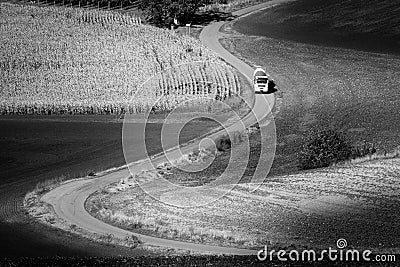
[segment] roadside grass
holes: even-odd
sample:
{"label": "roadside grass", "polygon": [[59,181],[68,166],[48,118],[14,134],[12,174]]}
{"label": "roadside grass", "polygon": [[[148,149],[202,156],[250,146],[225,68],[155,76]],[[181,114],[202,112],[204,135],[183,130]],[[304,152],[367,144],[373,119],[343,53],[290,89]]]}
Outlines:
{"label": "roadside grass", "polygon": [[141,246],[142,242],[136,237],[132,235],[128,235],[124,238],[118,238],[110,234],[99,234],[90,232],[83,229],[74,224],[65,221],[59,218],[55,213],[52,207],[41,201],[41,198],[45,192],[58,186],[67,179],[64,176],[56,178],[38,184],[37,188],[24,196],[23,205],[28,214],[37,221],[47,225],[50,225],[71,233],[76,234],[93,241],[103,243],[109,245],[115,245],[124,246],[133,249]]}
{"label": "roadside grass", "polygon": [[[175,184],[192,187],[204,185],[213,181],[226,171],[229,161],[242,160],[240,152],[245,144],[243,142],[244,134],[255,135],[259,134],[258,126],[252,126],[247,129],[246,133],[242,133],[236,131],[232,133],[232,141],[227,134],[222,134],[214,140],[216,146],[207,147],[203,147],[199,150],[195,149],[191,152],[171,162],[164,162],[157,165],[155,170],[147,170],[134,174],[134,180],[132,176],[121,179],[118,185],[108,190],[114,192],[120,191],[136,185],[136,180],[142,182],[155,179],[162,177]],[[228,149],[226,146],[223,150],[218,149],[218,143],[227,142],[231,145]],[[247,171],[247,176],[251,176],[252,169]],[[232,153],[236,154],[236,158],[231,158]],[[259,156],[259,154],[253,153],[253,157]],[[106,189],[101,189],[106,192]]]}
{"label": "roadside grass", "polygon": [[[169,239],[189,241],[202,244],[215,244],[227,246],[238,245],[245,247],[251,247],[258,242],[255,240],[249,240],[249,236],[243,235],[229,228],[225,229],[217,229],[209,228],[197,225],[194,221],[187,221],[175,216],[170,217],[165,213],[161,218],[156,214],[145,214],[140,210],[128,215],[122,211],[117,211],[113,210],[114,206],[104,202],[104,197],[110,195],[110,191],[104,190],[99,193],[95,193],[85,204],[86,209],[95,217],[113,225],[135,232]],[[124,192],[130,191],[132,194],[136,194],[135,200],[141,201],[145,194],[138,191],[136,187],[131,187]],[[153,203],[146,200],[147,204],[153,206]],[[125,203],[129,202],[126,199]]]}
{"label": "roadside grass", "polygon": [[[180,159],[171,166],[167,165],[170,168],[165,172],[161,167],[158,171],[164,178],[173,183],[185,186],[193,187],[194,186],[202,186],[215,180],[222,174],[226,172],[229,162],[234,162],[237,160],[243,160],[241,151],[245,149],[246,143],[243,143],[246,134],[249,136],[250,151],[249,156],[249,162],[244,173],[244,179],[240,182],[243,182],[253,174],[260,154],[258,150],[259,148],[260,132],[256,125],[247,129],[246,133],[242,133],[238,131],[231,133],[232,141],[227,134],[223,134],[216,139],[215,142],[216,147],[205,151],[194,151]],[[230,175],[234,175],[232,172]]]}
{"label": "roadside grass", "polygon": [[400,158],[400,145],[399,148],[398,148],[391,152],[386,152],[386,151],[378,153],[368,154],[365,156],[354,158],[351,159],[344,162],[335,163],[331,166],[338,166],[361,163],[374,161],[376,160],[391,159]]}
{"label": "roadside grass", "polygon": [[95,171],[91,170],[84,172],[81,173],[77,175],[72,176],[68,174],[63,175],[39,182],[36,186],[34,190],[37,194],[43,194],[57,187],[64,182],[67,181],[74,179],[86,178],[87,179],[91,177],[95,177],[99,172],[104,171],[101,169]]}
{"label": "roadside grass", "polygon": [[[106,222],[131,231],[161,237],[200,243],[250,248],[258,248],[268,244],[271,248],[292,246],[323,248],[332,242],[330,235],[323,234],[328,230],[345,237],[350,235],[357,239],[357,247],[370,247],[377,251],[388,251],[400,246],[394,234],[399,224],[399,196],[400,184],[398,180],[400,173],[400,158],[374,160],[355,164],[344,164],[339,166],[313,170],[301,173],[271,177],[263,185],[241,183],[221,199],[204,207],[198,207],[189,209],[173,207],[154,200],[134,184],[119,190],[111,190],[118,187],[118,182],[92,195],[86,202],[86,209],[94,216]],[[214,190],[225,190],[223,185]],[[385,246],[378,245],[385,239]],[[324,227],[320,232],[318,227]],[[386,222],[383,226],[381,220]]]}
{"label": "roadside grass", "polygon": [[[189,240],[198,243],[207,243],[212,244],[215,240],[223,244],[244,244],[248,241],[246,237],[238,235],[239,234],[228,230],[206,229],[193,225],[186,225],[175,221],[161,220],[156,217],[132,215],[134,216],[128,216],[121,212],[114,212],[108,209],[101,209],[97,211],[98,216],[109,223],[118,225],[126,229],[150,234],[155,233],[160,234],[163,238],[172,239],[178,239]],[[88,205],[94,204],[92,203]]]}

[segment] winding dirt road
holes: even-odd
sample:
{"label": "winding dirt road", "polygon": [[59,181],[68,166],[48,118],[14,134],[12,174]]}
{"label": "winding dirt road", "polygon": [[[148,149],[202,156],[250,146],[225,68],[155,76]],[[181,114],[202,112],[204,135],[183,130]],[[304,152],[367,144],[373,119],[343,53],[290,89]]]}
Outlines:
{"label": "winding dirt road", "polygon": [[[54,210],[59,217],[88,231],[103,234],[111,234],[116,237],[123,238],[134,235],[147,244],[178,249],[182,249],[205,252],[210,252],[220,254],[233,254],[242,255],[255,254],[256,251],[251,250],[205,245],[159,238],[138,234],[109,225],[91,216],[85,209],[84,205],[87,198],[96,191],[105,186],[118,181],[123,178],[129,177],[130,173],[128,168],[125,168],[96,178],[79,180],[68,182],[52,190],[42,197],[42,200],[53,206]],[[247,77],[251,77],[253,72],[253,68],[237,58],[223,48],[219,41],[219,31],[224,22],[218,22],[205,27],[200,36],[203,43],[215,51],[220,57],[233,66]],[[273,106],[275,101],[274,95],[256,95],[253,111],[249,114],[241,121],[229,126],[228,131],[233,131],[244,126],[249,126],[266,118]],[[242,10],[234,13],[235,16],[240,16],[288,1],[283,0],[279,1],[272,1],[248,8]],[[170,159],[176,159],[180,154],[177,149],[172,149],[165,153],[168,154],[159,155],[152,159],[154,164],[165,161],[166,156]],[[145,159],[131,164],[131,169],[139,172],[150,168],[149,162]],[[183,153],[191,152],[195,146],[197,148],[201,140],[197,140],[181,148]],[[210,137],[216,137],[221,132],[211,135]]]}

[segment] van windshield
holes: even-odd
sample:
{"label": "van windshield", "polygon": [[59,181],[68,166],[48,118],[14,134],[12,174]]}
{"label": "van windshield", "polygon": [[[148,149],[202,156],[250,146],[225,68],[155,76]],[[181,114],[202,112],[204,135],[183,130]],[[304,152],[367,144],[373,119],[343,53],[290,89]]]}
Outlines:
{"label": "van windshield", "polygon": [[268,80],[267,78],[257,78],[257,81],[255,81],[259,84],[265,84],[269,81]]}

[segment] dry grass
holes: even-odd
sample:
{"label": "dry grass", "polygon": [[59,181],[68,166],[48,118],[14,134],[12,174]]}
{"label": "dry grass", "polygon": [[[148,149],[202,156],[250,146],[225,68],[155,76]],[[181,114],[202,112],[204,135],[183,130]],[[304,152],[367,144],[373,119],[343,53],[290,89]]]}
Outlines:
{"label": "dry grass", "polygon": [[86,172],[82,172],[78,174],[73,175],[65,174],[49,179],[37,183],[35,188],[33,191],[34,194],[43,194],[55,188],[61,184],[61,183],[75,179],[79,179],[93,177],[97,175],[94,171],[88,171]]}
{"label": "dry grass", "polygon": [[45,190],[49,190],[56,187],[61,183],[60,179],[52,179],[54,180],[39,184],[37,188],[24,196],[23,205],[30,217],[34,218],[38,222],[58,228],[71,233],[80,235],[93,241],[107,244],[123,246],[133,249],[141,245],[141,241],[136,237],[132,235],[128,235],[124,238],[118,238],[110,234],[99,234],[90,232],[83,229],[74,224],[72,224],[61,219],[57,216],[51,206],[41,201],[41,198],[45,192]]}
{"label": "dry grass", "polygon": [[400,148],[398,148],[393,151],[394,152],[388,152],[384,151],[383,153],[376,153],[362,157],[356,158],[343,163],[334,164],[333,166],[339,166],[349,164],[354,164],[368,162],[376,160],[388,159],[392,159],[399,158],[400,156]]}
{"label": "dry grass", "polygon": [[[87,209],[95,216],[108,222],[130,230],[148,233],[153,235],[196,242],[245,247],[258,247],[268,244],[275,247],[314,247],[319,248],[334,244],[338,238],[347,238],[354,247],[371,249],[375,252],[380,251],[398,251],[400,245],[395,233],[399,226],[400,159],[396,158],[335,167],[269,179],[255,191],[258,185],[250,184],[241,184],[222,198],[208,206],[188,209],[172,207],[156,201],[144,193],[136,185],[118,193],[100,192],[90,197],[87,203]],[[214,190],[225,190],[222,185]]]}

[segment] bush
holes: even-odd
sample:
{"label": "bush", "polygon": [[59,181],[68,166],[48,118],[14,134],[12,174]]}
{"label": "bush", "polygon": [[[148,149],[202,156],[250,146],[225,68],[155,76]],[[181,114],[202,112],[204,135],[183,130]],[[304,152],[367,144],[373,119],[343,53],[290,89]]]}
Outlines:
{"label": "bush", "polygon": [[352,152],[352,157],[353,159],[358,158],[365,157],[363,156],[371,155],[376,153],[376,149],[374,145],[375,144],[369,143],[364,141],[362,144],[358,144],[357,146],[353,147]]}
{"label": "bush", "polygon": [[353,153],[353,148],[346,140],[344,136],[335,131],[331,130],[324,130],[317,132],[311,133],[308,137],[299,154],[299,167],[304,170],[322,167],[327,167],[333,163],[347,160],[351,158]]}
{"label": "bush", "polygon": [[226,151],[231,149],[231,141],[229,135],[228,136],[227,134],[220,137],[216,140],[216,147],[218,151]]}

